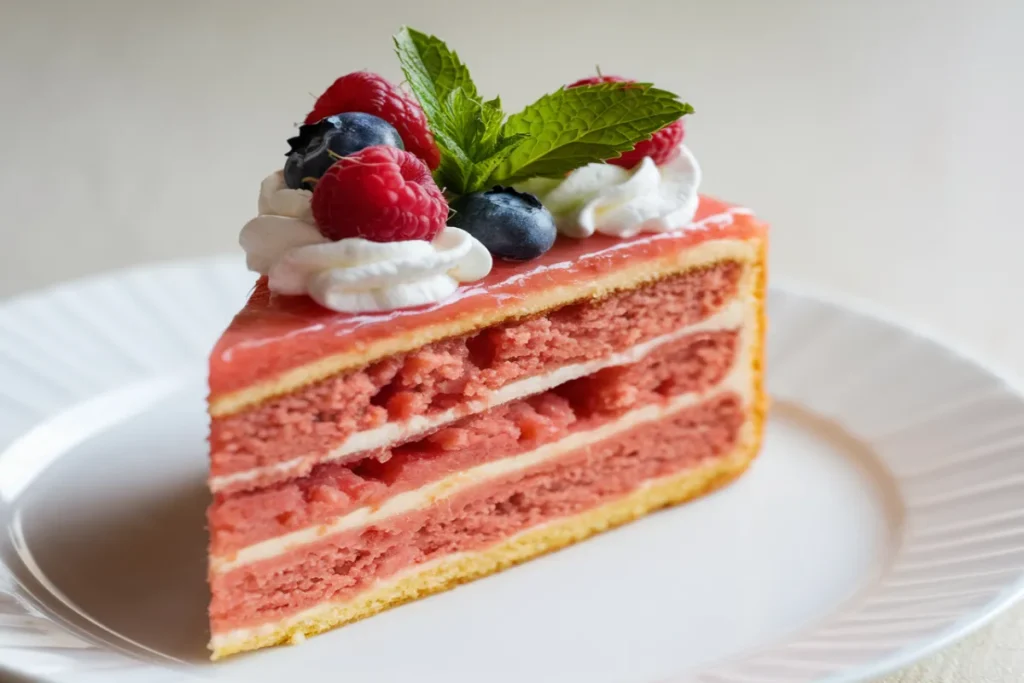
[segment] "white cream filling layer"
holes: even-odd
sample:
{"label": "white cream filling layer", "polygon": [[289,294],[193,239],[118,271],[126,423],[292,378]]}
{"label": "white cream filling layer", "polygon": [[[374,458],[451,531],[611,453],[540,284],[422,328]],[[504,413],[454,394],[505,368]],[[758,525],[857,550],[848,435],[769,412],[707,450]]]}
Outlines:
{"label": "white cream filling layer", "polygon": [[490,393],[485,400],[470,402],[459,407],[428,416],[415,416],[403,422],[389,422],[375,428],[354,433],[341,445],[322,457],[300,456],[284,462],[211,478],[210,487],[215,492],[240,482],[252,481],[267,475],[285,476],[298,472],[310,462],[320,463],[333,461],[354,453],[386,447],[397,442],[408,440],[466,416],[478,413],[509,402],[551,389],[568,381],[589,375],[604,368],[635,363],[659,347],[695,333],[736,329],[743,324],[749,304],[740,298],[735,298],[720,310],[705,320],[652,339],[606,357],[561,367],[549,372],[512,382]]}
{"label": "white cream filling layer", "polygon": [[309,527],[250,545],[227,557],[213,557],[210,561],[211,572],[223,573],[243,565],[276,556],[342,531],[358,528],[429,505],[485,481],[532,467],[571,451],[601,442],[647,422],[657,421],[722,393],[735,393],[741,396],[747,406],[752,401],[754,387],[750,360],[751,344],[747,325],[741,328],[740,350],[729,373],[721,382],[705,391],[681,394],[664,403],[647,405],[629,412],[617,419],[591,430],[573,433],[560,440],[546,444],[532,451],[482,464],[412,490],[395,495],[378,507],[359,508],[328,523]]}

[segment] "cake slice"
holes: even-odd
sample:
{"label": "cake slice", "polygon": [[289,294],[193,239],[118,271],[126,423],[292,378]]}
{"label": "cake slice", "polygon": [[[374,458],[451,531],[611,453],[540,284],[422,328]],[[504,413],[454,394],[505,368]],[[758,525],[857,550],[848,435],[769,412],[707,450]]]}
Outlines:
{"label": "cake slice", "polygon": [[[260,275],[249,300],[219,340],[210,357],[210,645],[214,658],[303,638],[494,572],[722,486],[741,474],[759,450],[765,411],[762,377],[767,228],[748,211],[698,194],[699,166],[681,142],[684,106],[667,93],[602,77],[563,97],[567,108],[597,106],[649,113],[647,120],[626,124],[629,155],[595,145],[530,156],[523,172],[514,153],[492,173],[504,183],[486,190],[469,175],[451,175],[451,130],[434,151],[425,118],[415,103],[374,74],[359,72],[341,78],[320,99],[292,146],[285,169],[268,177],[260,191],[260,214],[242,230],[249,266]],[[400,104],[355,117],[333,111],[373,87]],[[430,40],[433,56],[449,54],[436,38],[403,30],[398,43],[415,52]],[[516,136],[511,145],[545,135],[542,122],[520,135],[513,115],[497,135]],[[433,179],[447,182],[443,195]]]}
{"label": "cake slice", "polygon": [[270,296],[263,281],[211,354],[211,529],[212,647],[217,656],[295,640],[484,575],[714,489],[740,474],[759,449],[765,403],[761,380],[766,235],[764,226],[745,212],[704,197],[694,225],[683,231],[619,239],[563,240],[535,263],[497,266],[484,281],[437,306],[400,312],[346,315],[326,311],[307,299]]}

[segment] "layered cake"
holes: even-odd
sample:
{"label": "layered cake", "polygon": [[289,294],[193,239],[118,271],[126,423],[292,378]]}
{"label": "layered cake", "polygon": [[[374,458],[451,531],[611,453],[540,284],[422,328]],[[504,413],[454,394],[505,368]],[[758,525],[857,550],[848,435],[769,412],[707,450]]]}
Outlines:
{"label": "layered cake", "polygon": [[686,103],[648,84],[599,75],[558,90],[510,117],[479,95],[460,59],[437,38],[404,28],[394,39],[413,98],[371,72],[340,77],[318,100],[291,145],[283,170],[270,175],[260,188],[259,215],[242,229],[241,243],[258,278],[249,300],[218,342],[210,358],[210,616],[213,657],[291,642],[505,568],[719,487],[741,474],[759,450],[765,406],[762,382],[766,228],[751,212],[698,194],[700,167],[682,141]]}

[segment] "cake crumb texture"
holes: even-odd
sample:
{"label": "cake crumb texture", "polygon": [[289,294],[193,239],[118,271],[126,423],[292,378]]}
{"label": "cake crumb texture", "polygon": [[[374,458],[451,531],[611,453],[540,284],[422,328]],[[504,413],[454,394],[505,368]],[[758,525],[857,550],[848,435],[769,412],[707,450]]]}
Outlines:
{"label": "cake crumb texture", "polygon": [[636,364],[607,368],[534,396],[507,403],[450,424],[418,440],[384,450],[384,457],[369,457],[354,464],[331,462],[318,466],[310,475],[253,491],[215,497],[208,514],[212,555],[225,555],[259,541],[324,522],[365,506],[379,506],[398,493],[409,491],[480,464],[526,452],[614,420],[627,411],[669,400],[675,395],[705,391],[722,381],[737,357],[738,332],[731,331],[697,333],[660,347]]}
{"label": "cake crumb texture", "polygon": [[449,589],[578,542],[596,534],[627,523],[656,510],[693,499],[728,484],[743,472],[756,455],[759,447],[763,413],[760,407],[751,421],[750,437],[726,456],[708,461],[681,473],[658,480],[608,504],[527,531],[480,551],[458,554],[374,590],[367,591],[351,601],[340,604],[326,604],[295,621],[267,631],[260,629],[248,637],[212,644],[212,659],[216,660],[234,654],[280,644],[301,642],[304,638],[368,617],[395,606]]}
{"label": "cake crumb texture", "polygon": [[737,261],[723,261],[694,268],[650,285],[618,293],[599,301],[570,304],[545,315],[507,323],[437,342],[322,380],[234,415],[215,418],[211,424],[211,473],[215,476],[269,466],[292,458],[326,453],[356,432],[421,415],[432,415],[479,400],[508,383],[574,363],[594,360],[696,323],[714,314],[735,297],[746,265]]}

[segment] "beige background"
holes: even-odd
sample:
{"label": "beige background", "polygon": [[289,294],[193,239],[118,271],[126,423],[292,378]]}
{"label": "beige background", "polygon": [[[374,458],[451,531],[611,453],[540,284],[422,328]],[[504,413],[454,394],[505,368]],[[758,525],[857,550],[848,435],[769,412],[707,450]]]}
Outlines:
{"label": "beige background", "polygon": [[[459,49],[485,94],[501,94],[510,109],[595,69],[635,76],[679,92],[696,107],[687,138],[705,167],[707,191],[753,206],[774,224],[773,273],[869,298],[925,323],[1023,375],[1024,229],[1016,203],[1024,194],[1024,3],[1007,0],[713,2],[550,0],[429,2],[413,0],[203,2],[199,1],[0,1],[0,296],[127,264],[234,250],[238,228],[254,213],[258,181],[281,164],[286,140],[320,91],[339,74],[365,67],[398,77],[388,36],[403,22],[439,34]],[[985,683],[1024,680],[1024,607],[994,627],[893,680]]]}

